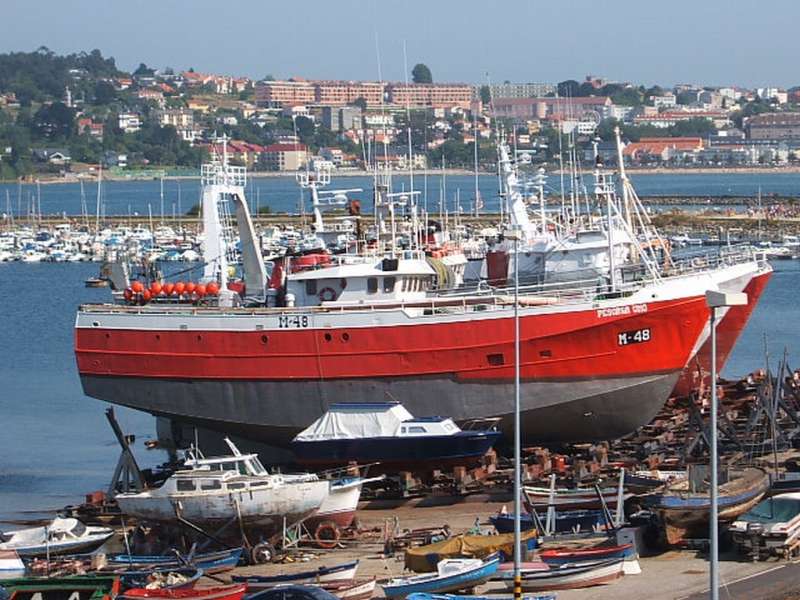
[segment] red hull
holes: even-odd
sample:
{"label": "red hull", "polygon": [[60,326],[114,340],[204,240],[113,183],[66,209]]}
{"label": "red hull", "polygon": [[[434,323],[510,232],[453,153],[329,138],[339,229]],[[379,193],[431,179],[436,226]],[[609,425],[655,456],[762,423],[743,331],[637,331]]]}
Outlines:
{"label": "red hull", "polygon": [[[77,327],[75,349],[80,375],[117,376],[163,379],[220,380],[327,381],[339,379],[446,375],[462,381],[511,381],[513,377],[513,318],[463,320],[459,322],[366,328],[281,330],[262,331],[154,330]],[[521,376],[527,380],[568,380],[669,372],[682,369],[705,323],[707,312],[702,297],[639,304],[640,314],[630,308],[620,314],[598,315],[598,310],[531,315],[521,318]],[[618,336],[621,332],[649,329],[647,343],[620,344]]]}
{"label": "red hull", "polygon": [[[750,280],[743,290],[748,295],[748,305],[731,307],[717,325],[717,370],[721,372],[738,340],[767,285],[772,274],[772,270],[757,275]],[[692,357],[682,375],[674,391],[674,395],[685,396],[697,389],[702,382],[706,385],[710,384],[711,360],[711,346],[710,337],[702,345],[696,355]]]}

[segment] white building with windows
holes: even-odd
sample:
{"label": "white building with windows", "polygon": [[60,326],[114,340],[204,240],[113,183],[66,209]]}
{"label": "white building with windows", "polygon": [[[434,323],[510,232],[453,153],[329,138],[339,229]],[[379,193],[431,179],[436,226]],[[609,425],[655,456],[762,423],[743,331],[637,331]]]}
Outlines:
{"label": "white building with windows", "polygon": [[141,128],[141,119],[139,115],[135,113],[120,113],[118,116],[118,128],[125,133],[133,133],[138,132]]}

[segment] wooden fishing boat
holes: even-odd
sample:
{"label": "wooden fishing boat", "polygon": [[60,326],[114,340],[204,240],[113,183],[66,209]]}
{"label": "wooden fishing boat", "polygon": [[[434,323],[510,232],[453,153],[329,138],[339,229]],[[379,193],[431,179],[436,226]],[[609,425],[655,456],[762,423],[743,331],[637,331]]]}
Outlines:
{"label": "wooden fishing boat", "polygon": [[565,548],[544,550],[538,553],[541,561],[551,567],[559,567],[563,565],[586,565],[611,560],[619,559],[623,560],[623,575],[636,575],[641,574],[641,568],[638,561],[638,554],[632,544],[615,545],[601,544],[585,548]]}
{"label": "wooden fishing boat", "polygon": [[106,563],[106,569],[126,568],[131,569],[151,568],[162,569],[173,569],[192,566],[202,569],[204,573],[211,574],[227,571],[236,567],[243,555],[243,548],[235,548],[215,552],[203,553],[185,557],[169,556],[141,555],[119,554],[107,556]]}
{"label": "wooden fishing boat", "polygon": [[439,593],[466,590],[471,590],[488,580],[497,571],[500,561],[500,557],[496,555],[487,560],[475,559],[448,559],[438,562],[436,572],[417,575],[405,578],[394,578],[381,586],[387,598],[403,598],[415,592]]}
{"label": "wooden fishing boat", "polygon": [[201,568],[188,568],[176,569],[147,569],[128,571],[118,573],[125,588],[174,589],[191,589],[204,574]]}
{"label": "wooden fishing boat", "polygon": [[[602,509],[601,497],[608,508],[616,507],[618,500],[618,490],[614,487],[600,488],[600,497],[594,488],[584,489],[580,488],[576,489],[559,488],[555,490],[551,497],[551,489],[543,487],[524,486],[525,505],[527,510],[535,509],[540,510],[553,506],[558,510],[597,510]],[[632,494],[623,494],[623,501],[629,498]]]}
{"label": "wooden fishing boat", "polygon": [[125,591],[120,597],[125,599],[146,600],[242,600],[246,590],[246,585],[242,584],[230,585],[198,589],[198,588],[159,589],[135,588]]}
{"label": "wooden fishing boat", "polygon": [[556,565],[571,564],[588,561],[598,561],[616,559],[624,559],[637,555],[632,544],[623,544],[625,545],[607,546],[597,546],[588,548],[572,549],[563,548],[543,550],[539,552],[539,557],[541,561],[551,566]]}
{"label": "wooden fishing boat", "polygon": [[377,583],[375,578],[347,581],[340,581],[324,582],[320,584],[320,587],[329,592],[341,600],[368,600],[373,597]]}
{"label": "wooden fishing boat", "polygon": [[121,584],[119,578],[112,576],[81,576],[77,577],[60,577],[44,578],[32,577],[2,580],[2,586],[9,595],[9,600],[62,600],[66,598],[73,600],[114,600],[118,595],[121,589]]}
{"label": "wooden fishing boat", "polygon": [[[624,559],[614,559],[613,560],[574,565],[569,564],[551,568],[547,570],[522,571],[522,589],[526,591],[551,591],[583,588],[612,583],[623,576]],[[508,589],[513,589],[513,571],[504,579]]]}
{"label": "wooden fishing boat", "polygon": [[[676,544],[691,536],[706,536],[708,529],[708,519],[710,512],[710,499],[707,481],[691,476],[667,486],[662,490],[642,497],[642,504],[655,513],[662,525],[665,539],[668,544]],[[725,483],[719,485],[719,521],[724,522],[731,522],[757,504],[768,490],[770,483],[768,474],[760,468],[747,468],[738,472],[732,472]]]}
{"label": "wooden fishing boat", "polygon": [[[554,533],[560,533],[586,531],[595,531],[605,528],[606,520],[602,511],[598,510],[575,510],[556,513]],[[488,519],[499,533],[514,533],[514,514],[497,514]],[[523,531],[533,530],[537,524],[532,514],[522,514],[521,519],[521,527]],[[540,515],[540,520],[544,521],[544,517]]]}
{"label": "wooden fishing boat", "polygon": [[328,567],[324,566],[315,570],[269,576],[232,576],[232,582],[246,584],[248,593],[252,593],[281,585],[301,583],[317,583],[351,581],[354,579],[360,561],[353,561]]}

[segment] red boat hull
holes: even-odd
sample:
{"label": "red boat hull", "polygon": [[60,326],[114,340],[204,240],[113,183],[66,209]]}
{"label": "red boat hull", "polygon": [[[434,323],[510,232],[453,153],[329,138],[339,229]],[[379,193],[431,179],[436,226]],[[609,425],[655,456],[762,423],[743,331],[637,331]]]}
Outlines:
{"label": "red boat hull", "polygon": [[[743,287],[732,281],[725,291],[745,292],[748,297],[748,303],[743,306],[731,307],[717,323],[717,368],[719,374],[725,365],[738,339],[759,301],[772,275],[772,270],[760,273],[749,279]],[[711,362],[711,343],[709,335],[698,351],[692,358],[682,374],[674,391],[674,395],[683,396],[687,395],[700,386],[701,382],[706,385],[710,384]]]}
{"label": "red boat hull", "polygon": [[[165,317],[162,311],[151,317],[147,311],[79,314],[75,343],[77,362],[86,394],[175,419],[275,444],[284,444],[335,401],[363,402],[398,398],[414,415],[444,414],[461,421],[478,417],[502,416],[502,427],[511,427],[513,409],[514,321],[506,310],[499,314],[474,312],[456,322],[419,318],[406,324],[363,326],[365,316],[359,316],[361,326],[278,329],[269,324],[277,318],[267,311],[234,318],[200,318],[182,311]],[[607,439],[620,436],[649,421],[663,405],[698,340],[709,314],[702,296],[601,308],[521,311],[522,417],[526,442]]]}

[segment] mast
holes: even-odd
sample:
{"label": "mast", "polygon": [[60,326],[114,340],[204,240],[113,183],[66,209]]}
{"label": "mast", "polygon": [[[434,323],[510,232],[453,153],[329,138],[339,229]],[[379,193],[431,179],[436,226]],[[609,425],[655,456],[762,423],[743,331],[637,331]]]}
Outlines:
{"label": "mast", "polygon": [[478,171],[478,140],[477,117],[477,110],[475,110],[473,116],[474,153],[473,160],[474,158],[474,176],[475,218],[478,218],[479,214],[480,206],[479,178]]}
{"label": "mast", "polygon": [[101,193],[102,171],[102,163],[100,163],[98,171],[97,186],[96,208],[95,231],[96,235],[99,231],[100,225],[101,199]]}
{"label": "mast", "polygon": [[164,184],[163,173],[160,179],[160,216],[162,224],[163,224],[165,214],[164,211]]}

